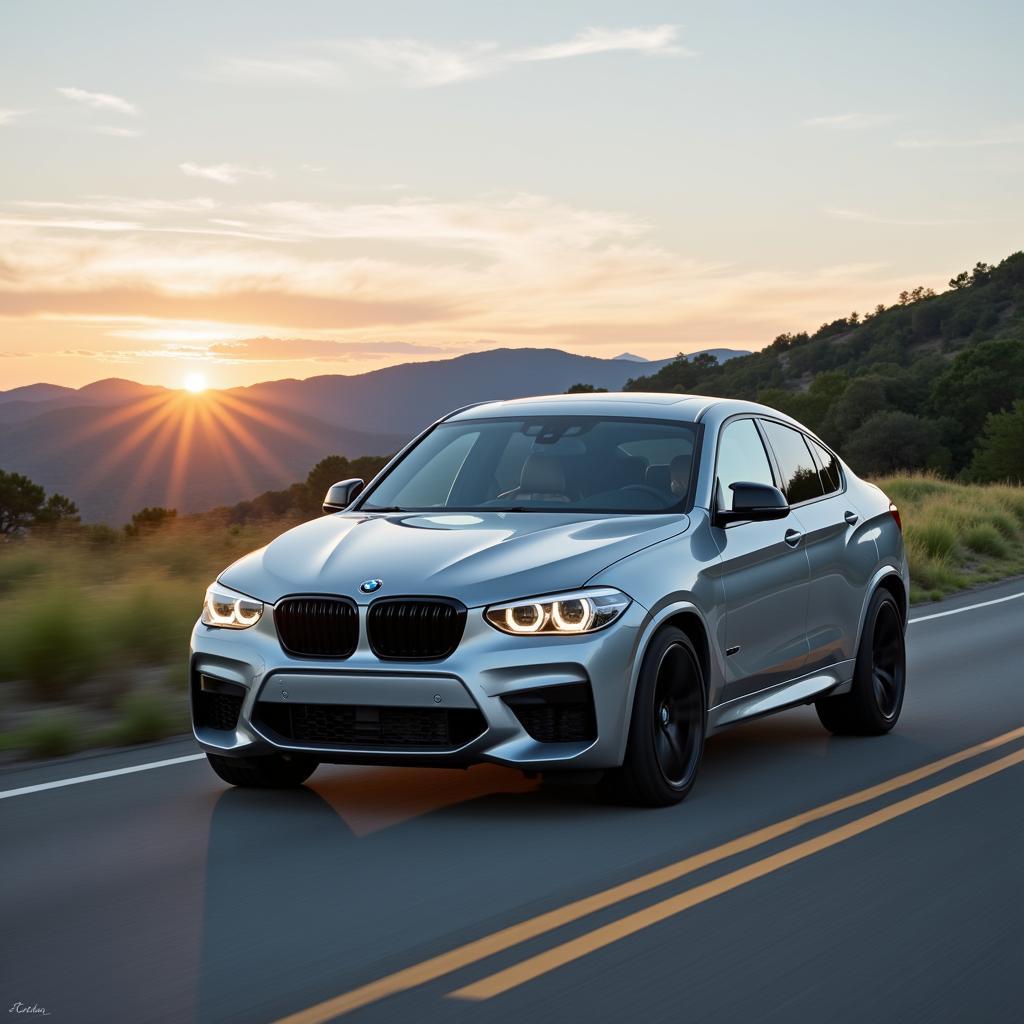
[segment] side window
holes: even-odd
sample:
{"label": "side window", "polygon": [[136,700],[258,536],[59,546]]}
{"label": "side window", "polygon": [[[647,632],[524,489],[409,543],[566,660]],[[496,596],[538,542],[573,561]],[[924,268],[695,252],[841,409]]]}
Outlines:
{"label": "side window", "polygon": [[818,464],[824,490],[826,494],[831,494],[841,490],[842,482],[838,462],[834,455],[813,439],[808,437],[805,439],[812,450]]}
{"label": "side window", "polygon": [[752,419],[740,419],[728,423],[720,435],[717,462],[717,475],[724,510],[731,510],[733,497],[730,485],[737,482],[774,483],[770,464],[759,433]]}
{"label": "side window", "polygon": [[822,496],[825,492],[815,464],[802,434],[798,431],[773,421],[762,421],[769,441],[775,453],[783,478],[782,489],[791,505]]}

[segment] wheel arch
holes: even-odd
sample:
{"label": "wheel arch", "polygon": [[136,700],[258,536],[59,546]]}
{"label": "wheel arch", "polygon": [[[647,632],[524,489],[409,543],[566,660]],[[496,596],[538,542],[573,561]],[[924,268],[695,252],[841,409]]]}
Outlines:
{"label": "wheel arch", "polygon": [[878,580],[875,590],[880,589],[885,589],[891,594],[896,602],[904,628],[908,620],[908,596],[902,579],[896,572],[890,572]]}
{"label": "wheel arch", "polygon": [[865,589],[857,630],[857,644],[856,651],[859,653],[868,609],[875,594],[882,588],[892,595],[897,605],[905,629],[908,621],[909,607],[909,595],[902,575],[895,566],[885,565],[878,569]]}
{"label": "wheel arch", "polygon": [[711,641],[712,631],[703,614],[692,601],[677,601],[668,603],[654,613],[648,622],[637,645],[631,671],[627,705],[628,715],[623,724],[622,736],[617,763],[622,762],[634,710],[638,680],[643,661],[655,637],[664,626],[673,626],[678,628],[688,637],[695,648],[703,677],[705,714],[712,703],[713,679],[721,675],[722,669],[715,663]]}
{"label": "wheel arch", "polygon": [[701,617],[693,610],[684,610],[675,613],[660,623],[647,642],[648,647],[659,630],[667,626],[674,626],[679,629],[689,638],[697,653],[704,681],[704,692],[705,712],[709,701],[708,695],[710,672],[710,646],[705,625]]}

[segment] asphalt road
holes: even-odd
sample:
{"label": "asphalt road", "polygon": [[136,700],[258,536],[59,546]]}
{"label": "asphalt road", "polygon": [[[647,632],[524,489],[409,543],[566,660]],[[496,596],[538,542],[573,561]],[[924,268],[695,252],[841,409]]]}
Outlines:
{"label": "asphalt road", "polygon": [[[495,766],[467,771],[321,768],[304,791],[265,794],[227,789],[199,759],[0,799],[0,1007],[44,1008],[54,1022],[314,1022],[343,1017],[353,1022],[740,1021],[1021,1021],[1024,1009],[1024,606],[1024,597],[911,624],[908,698],[897,731],[878,739],[835,739],[824,733],[811,709],[798,709],[712,738],[695,792],[682,806],[659,811],[604,807],[585,790],[552,790]],[[0,790],[6,791],[195,753],[185,741],[2,773]],[[919,618],[1024,592],[1019,579],[912,612]]]}

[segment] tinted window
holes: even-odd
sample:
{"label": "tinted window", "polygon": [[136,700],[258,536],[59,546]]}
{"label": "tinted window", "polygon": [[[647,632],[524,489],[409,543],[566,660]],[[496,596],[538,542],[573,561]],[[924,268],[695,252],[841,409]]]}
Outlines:
{"label": "tinted window", "polygon": [[391,507],[418,511],[444,509],[472,511],[533,510],[577,512],[661,512],[687,507],[698,429],[691,423],[640,419],[554,416],[449,421],[436,426],[374,489],[359,507],[367,511]]}
{"label": "tinted window", "polygon": [[821,496],[825,493],[814,462],[803,436],[800,432],[772,421],[762,421],[769,441],[775,453],[783,478],[782,489],[791,505]]}
{"label": "tinted window", "polygon": [[730,422],[723,430],[719,442],[717,473],[724,510],[732,510],[733,493],[729,485],[739,482],[756,482],[770,485],[774,483],[769,460],[753,419],[742,419]]}
{"label": "tinted window", "polygon": [[840,490],[842,485],[838,461],[834,455],[811,438],[806,439],[816,457],[825,493],[829,494]]}

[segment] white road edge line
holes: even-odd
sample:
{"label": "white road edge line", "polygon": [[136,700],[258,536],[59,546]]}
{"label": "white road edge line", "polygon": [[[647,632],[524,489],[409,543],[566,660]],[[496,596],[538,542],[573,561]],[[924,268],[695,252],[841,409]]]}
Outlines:
{"label": "white road edge line", "polygon": [[[13,789],[0,792],[0,799],[15,797],[112,777],[140,772],[203,759],[206,755],[200,753],[139,765]],[[909,624],[926,621],[977,609],[1024,597],[1024,592],[1000,598],[909,620]]]}
{"label": "white road edge line", "polygon": [[0,791],[0,799],[10,798],[102,779],[140,772],[203,759],[206,755],[201,753],[189,755],[138,765],[43,783],[4,791]]}
{"label": "white road edge line", "polygon": [[916,623],[953,615],[1005,602],[1024,597],[1024,592],[1015,594],[946,611],[918,617],[909,620],[909,624]]}

